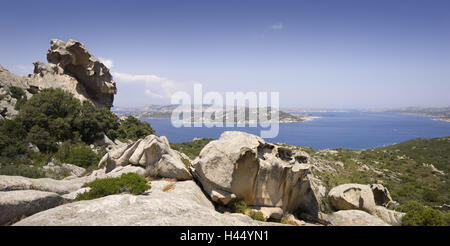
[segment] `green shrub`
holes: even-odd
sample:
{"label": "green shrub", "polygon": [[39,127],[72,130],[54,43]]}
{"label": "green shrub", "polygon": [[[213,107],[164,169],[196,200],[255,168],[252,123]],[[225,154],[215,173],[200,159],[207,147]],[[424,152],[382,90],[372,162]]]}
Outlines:
{"label": "green shrub", "polygon": [[10,96],[14,98],[18,100],[17,101],[15,105],[15,109],[18,110],[20,109],[23,104],[27,101],[26,94],[24,90],[22,88],[16,87],[14,87],[14,86],[9,88],[11,94],[12,95]]}
{"label": "green shrub", "polygon": [[423,205],[416,201],[410,201],[406,203],[399,206],[398,210],[406,213],[402,218],[402,225],[405,226],[444,226],[448,225],[448,218],[443,213],[439,211]]}
{"label": "green shrub", "polygon": [[231,210],[235,213],[243,213],[245,214],[247,210],[247,205],[245,201],[241,199],[236,199],[231,202],[229,206]]}
{"label": "green shrub", "polygon": [[253,220],[262,221],[266,221],[262,212],[260,211],[255,211],[253,210],[249,212],[249,218],[250,216]]}
{"label": "green shrub", "polygon": [[99,161],[99,156],[88,146],[83,145],[75,147],[74,147],[70,150],[68,158],[66,160],[67,163],[73,164],[82,167],[88,167],[92,165],[96,165]]}
{"label": "green shrub", "polygon": [[27,146],[25,140],[27,133],[26,131],[20,122],[13,120],[0,120],[0,156],[7,157],[14,157],[14,156],[27,153]]}
{"label": "green shrub", "polygon": [[40,169],[38,167],[25,165],[5,165],[7,166],[2,166],[0,169],[0,175],[17,176],[21,176],[31,178],[43,178],[45,177],[45,173]]}
{"label": "green shrub", "polygon": [[75,200],[77,201],[82,200],[89,200],[98,198],[110,195],[122,193],[128,193],[136,195],[142,194],[142,193],[151,188],[146,179],[142,177],[135,173],[126,173],[117,178],[112,178],[98,179],[88,183],[84,184],[83,187],[89,187],[92,189],[88,192],[78,194]]}
{"label": "green shrub", "polygon": [[50,134],[49,132],[42,128],[37,125],[34,125],[30,130],[28,133],[27,138],[27,142],[33,143],[34,144],[38,147],[40,151],[45,152],[52,152],[56,150],[57,146],[55,140]]}
{"label": "green shrub", "polygon": [[151,127],[150,123],[146,122],[140,121],[136,118],[132,116],[129,116],[125,119],[120,121],[120,125],[117,131],[116,132],[116,136],[121,139],[126,139],[137,140],[144,137],[155,133],[155,132]]}
{"label": "green shrub", "polygon": [[202,139],[194,141],[181,143],[171,143],[170,146],[171,148],[181,152],[185,154],[192,159],[195,159],[200,153],[200,152],[206,144],[207,144],[214,139],[208,138],[204,138],[206,139]]}

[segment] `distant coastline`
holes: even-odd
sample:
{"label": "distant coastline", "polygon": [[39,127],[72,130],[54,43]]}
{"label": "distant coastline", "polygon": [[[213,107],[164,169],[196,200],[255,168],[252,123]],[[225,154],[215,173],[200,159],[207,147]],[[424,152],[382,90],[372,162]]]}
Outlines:
{"label": "distant coastline", "polygon": [[[244,120],[245,124],[256,123],[249,120],[249,112],[256,113],[258,120],[260,112],[264,114],[265,121],[257,121],[257,123],[275,122],[282,123],[287,123],[306,122],[321,118],[321,116],[313,116],[304,113],[307,112],[343,112],[345,111],[329,110],[324,110],[314,111],[306,110],[303,112],[299,112],[299,110],[294,110],[290,113],[284,110],[276,110],[268,108],[245,108],[246,115]],[[133,116],[140,119],[171,119],[173,110],[179,106],[177,105],[147,105],[149,106],[127,108],[123,107],[117,107],[112,110],[120,119],[128,116]],[[202,116],[198,117],[196,115],[192,114],[191,122],[214,123],[223,121],[224,123],[230,114],[235,120],[233,121],[237,124],[238,120],[236,112],[230,111],[218,111],[216,114],[216,119],[209,119]],[[278,113],[278,120],[272,120],[271,118],[274,113]],[[204,110],[208,108],[208,105],[204,105]]]}
{"label": "distant coastline", "polygon": [[371,112],[382,112],[399,113],[404,114],[421,116],[432,117],[432,119],[431,120],[447,122],[450,122],[450,107],[433,108],[417,107],[407,107],[405,108],[384,109],[372,110],[368,111]]}

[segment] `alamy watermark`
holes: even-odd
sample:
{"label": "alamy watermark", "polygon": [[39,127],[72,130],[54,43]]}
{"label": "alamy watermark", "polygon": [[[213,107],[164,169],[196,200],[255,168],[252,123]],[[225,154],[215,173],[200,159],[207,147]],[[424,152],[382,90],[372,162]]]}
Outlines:
{"label": "alamy watermark", "polygon": [[171,103],[179,106],[172,111],[171,120],[173,126],[177,128],[184,127],[248,127],[260,127],[260,136],[263,138],[275,138],[279,132],[279,92],[270,92],[270,97],[268,92],[226,92],[224,98],[223,94],[214,91],[203,93],[203,86],[200,84],[194,84],[194,89],[193,98],[186,92],[177,92],[172,95],[171,99]]}

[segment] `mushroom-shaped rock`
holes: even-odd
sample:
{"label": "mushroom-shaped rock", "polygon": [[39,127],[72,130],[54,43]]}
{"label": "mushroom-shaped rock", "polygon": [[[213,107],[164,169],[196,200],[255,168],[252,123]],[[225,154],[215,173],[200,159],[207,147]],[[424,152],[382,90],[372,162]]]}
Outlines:
{"label": "mushroom-shaped rock", "polygon": [[83,43],[75,40],[70,40],[66,43],[60,40],[52,39],[50,42],[50,48],[47,53],[48,66],[41,62],[34,62],[34,74],[29,76],[28,83],[29,87],[39,90],[52,87],[57,88],[61,88],[70,92],[77,98],[81,100],[89,100],[98,107],[112,108],[114,97],[117,91],[116,85],[108,68],[98,59],[89,53]]}

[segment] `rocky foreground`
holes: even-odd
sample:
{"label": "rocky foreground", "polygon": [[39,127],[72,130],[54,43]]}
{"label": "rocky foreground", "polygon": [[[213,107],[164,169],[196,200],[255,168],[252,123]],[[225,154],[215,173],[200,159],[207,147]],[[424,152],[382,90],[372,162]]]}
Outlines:
{"label": "rocky foreground", "polygon": [[[211,142],[205,146],[198,157],[187,165],[181,160],[189,157],[170,148],[166,138],[152,135],[132,143],[114,147],[99,163],[100,169],[87,176],[77,177],[71,176],[63,180],[45,179],[33,179],[15,176],[0,176],[0,224],[27,225],[253,225],[284,225],[278,222],[295,225],[399,225],[403,214],[386,208],[387,204],[392,202],[388,190],[381,185],[346,184],[335,187],[326,195],[320,180],[310,172],[314,166],[307,153],[286,147],[268,143],[256,136],[241,132],[225,132],[219,139]],[[153,187],[141,195],[121,194],[108,196],[93,200],[73,202],[75,195],[88,189],[81,186],[85,183],[99,178],[116,177],[128,172],[134,172],[150,180]],[[255,221],[246,215],[226,212],[223,208],[234,199],[243,199],[251,209],[261,211],[270,222]],[[323,200],[329,200],[337,212],[324,213]]]}

